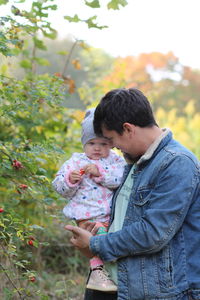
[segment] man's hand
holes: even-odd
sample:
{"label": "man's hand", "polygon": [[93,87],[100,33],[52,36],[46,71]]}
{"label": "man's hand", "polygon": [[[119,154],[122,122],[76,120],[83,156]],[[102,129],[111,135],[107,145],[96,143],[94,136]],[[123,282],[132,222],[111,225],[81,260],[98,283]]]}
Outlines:
{"label": "man's hand", "polygon": [[72,232],[73,236],[71,237],[70,241],[78,250],[82,252],[82,254],[89,258],[91,258],[94,256],[89,247],[90,238],[93,236],[92,233],[86,230],[79,227],[74,226],[70,225],[66,225],[68,226],[65,226],[65,229]]}

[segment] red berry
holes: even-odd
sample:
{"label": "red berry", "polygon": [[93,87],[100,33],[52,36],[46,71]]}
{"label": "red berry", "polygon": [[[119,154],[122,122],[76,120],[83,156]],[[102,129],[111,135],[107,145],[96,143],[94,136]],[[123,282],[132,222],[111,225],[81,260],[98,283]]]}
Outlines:
{"label": "red berry", "polygon": [[36,281],[36,278],[33,276],[29,278],[29,281],[34,282]]}
{"label": "red berry", "polygon": [[4,212],[4,209],[2,208],[0,208],[0,213]]}
{"label": "red berry", "polygon": [[27,189],[29,187],[25,184],[21,184],[20,183],[19,188],[23,189]]}
{"label": "red berry", "polygon": [[81,169],[80,168],[79,173],[82,177],[83,174],[85,174],[85,170],[83,169]]}
{"label": "red berry", "polygon": [[29,240],[28,243],[30,246],[33,246],[33,241],[31,240]]}
{"label": "red berry", "polygon": [[21,168],[25,168],[24,167],[20,161],[14,160],[13,161],[12,165],[14,169],[15,168],[17,170]]}
{"label": "red berry", "polygon": [[56,73],[55,71],[54,76],[59,77],[63,76],[60,74],[62,73],[57,72]]}

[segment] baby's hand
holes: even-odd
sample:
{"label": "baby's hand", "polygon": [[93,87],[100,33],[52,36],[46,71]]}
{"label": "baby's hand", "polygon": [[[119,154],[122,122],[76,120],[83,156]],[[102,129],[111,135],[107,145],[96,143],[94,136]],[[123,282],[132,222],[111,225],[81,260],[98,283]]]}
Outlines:
{"label": "baby's hand", "polygon": [[89,164],[84,167],[85,173],[85,174],[89,174],[93,176],[98,177],[101,175],[98,168],[95,164]]}
{"label": "baby's hand", "polygon": [[74,184],[81,180],[81,176],[82,177],[79,171],[73,170],[75,171],[72,171],[69,175],[69,181],[73,184]]}

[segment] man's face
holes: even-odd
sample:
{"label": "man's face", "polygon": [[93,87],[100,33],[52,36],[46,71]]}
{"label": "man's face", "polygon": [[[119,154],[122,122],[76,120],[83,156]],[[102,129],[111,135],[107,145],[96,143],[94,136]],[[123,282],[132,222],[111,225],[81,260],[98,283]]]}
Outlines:
{"label": "man's face", "polygon": [[124,123],[124,130],[122,134],[117,133],[115,130],[108,130],[104,127],[102,128],[102,132],[104,137],[108,138],[111,144],[111,147],[115,147],[121,150],[124,155],[124,157],[128,159],[128,161],[132,161],[136,162],[141,156],[142,155],[141,150],[139,146],[139,143],[136,132],[136,128],[137,127],[132,124],[126,123]]}
{"label": "man's face", "polygon": [[113,130],[108,130],[104,128],[102,128],[102,132],[104,137],[105,137],[110,141],[111,145],[111,147],[115,147],[121,150],[123,152],[128,153],[130,152],[127,152],[130,146],[129,147],[130,140],[126,132],[124,132],[121,134],[120,134]]}

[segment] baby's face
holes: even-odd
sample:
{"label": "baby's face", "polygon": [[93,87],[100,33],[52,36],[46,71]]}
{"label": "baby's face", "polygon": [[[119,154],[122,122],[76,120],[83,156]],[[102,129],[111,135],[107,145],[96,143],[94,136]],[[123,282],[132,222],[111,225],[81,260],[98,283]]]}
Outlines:
{"label": "baby's face", "polygon": [[109,155],[110,147],[110,143],[107,139],[101,138],[94,138],[96,139],[92,139],[87,142],[84,147],[85,154],[91,159],[96,160],[107,157]]}

